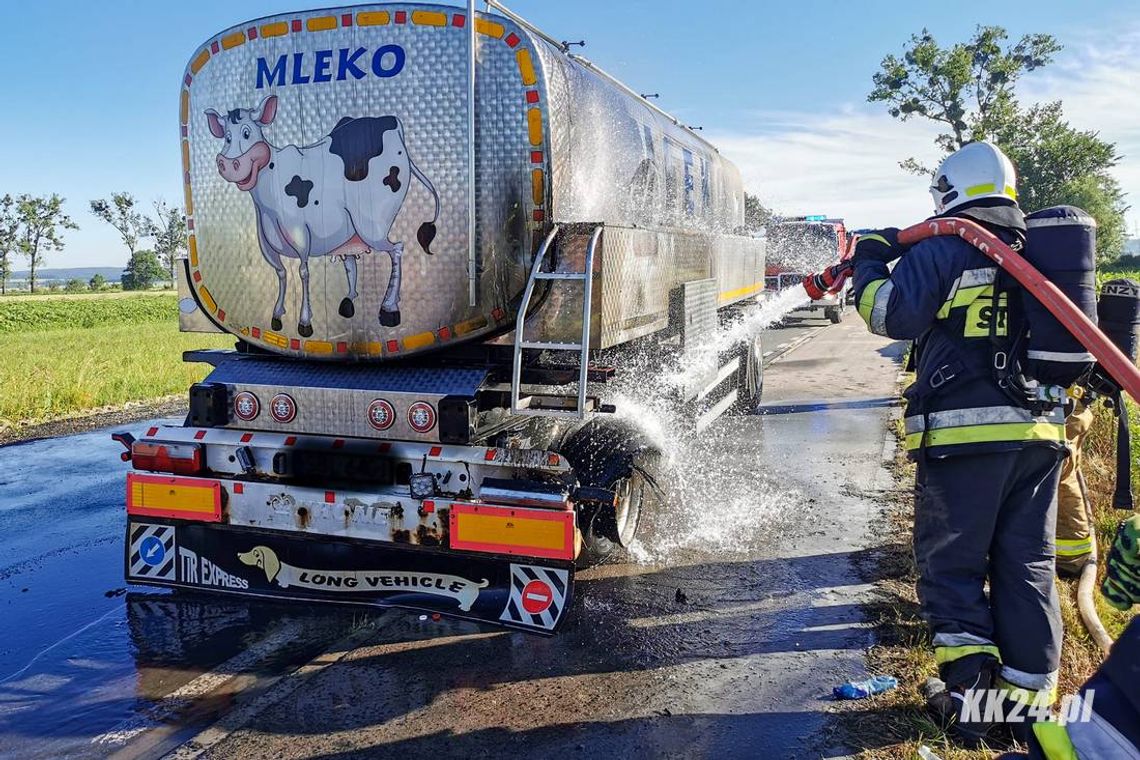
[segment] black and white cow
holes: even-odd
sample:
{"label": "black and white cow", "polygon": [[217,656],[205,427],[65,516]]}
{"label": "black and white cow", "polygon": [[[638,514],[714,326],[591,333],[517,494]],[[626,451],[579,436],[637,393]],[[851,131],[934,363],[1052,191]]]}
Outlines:
{"label": "black and white cow", "polygon": [[277,109],[277,96],[269,96],[255,109],[233,109],[223,115],[211,108],[205,111],[211,133],[226,142],[216,160],[221,177],[250,194],[254,203],[261,254],[277,273],[279,286],[271,327],[280,331],[285,310],[286,271],[281,258],[298,258],[302,285],[302,301],[297,330],[302,337],[312,336],[309,284],[309,259],[326,255],[343,258],[349,292],[339,305],[340,316],[353,317],[357,292],[357,258],[373,251],[388,253],[392,265],[388,284],[379,312],[379,324],[393,327],[400,323],[399,298],[403,244],[387,238],[408,191],[409,172],[431,192],[435,201],[435,216],[418,228],[417,239],[428,255],[440,212],[439,194],[409,157],[400,122],[395,116],[342,118],[325,138],[311,145],[275,147],[264,137],[263,128],[273,122]]}

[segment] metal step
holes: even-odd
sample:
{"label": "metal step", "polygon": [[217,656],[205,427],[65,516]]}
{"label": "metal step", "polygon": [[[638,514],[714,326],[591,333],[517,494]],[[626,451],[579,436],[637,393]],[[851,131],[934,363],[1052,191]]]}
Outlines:
{"label": "metal step", "polygon": [[541,280],[576,280],[581,281],[586,279],[585,273],[557,272],[539,272],[534,278]]}
{"label": "metal step", "polygon": [[523,342],[520,344],[522,349],[537,350],[572,351],[581,352],[583,347],[581,343],[536,342],[535,342]]}

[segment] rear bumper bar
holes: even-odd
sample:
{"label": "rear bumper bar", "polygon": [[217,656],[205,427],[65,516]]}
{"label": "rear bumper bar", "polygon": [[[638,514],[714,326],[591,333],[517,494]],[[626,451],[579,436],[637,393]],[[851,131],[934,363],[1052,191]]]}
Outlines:
{"label": "rear bumper bar", "polygon": [[129,583],[290,600],[405,608],[545,634],[555,633],[573,599],[573,562],[521,559],[506,556],[469,554],[348,538],[304,535],[221,524],[132,516],[127,524],[125,574]]}

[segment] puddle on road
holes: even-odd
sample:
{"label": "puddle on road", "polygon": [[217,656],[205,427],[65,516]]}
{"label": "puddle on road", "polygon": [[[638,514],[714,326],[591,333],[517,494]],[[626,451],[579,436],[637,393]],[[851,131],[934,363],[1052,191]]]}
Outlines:
{"label": "puddle on road", "polygon": [[[209,670],[224,664],[277,631],[289,631],[288,641],[274,650],[252,670],[256,674],[268,674],[318,653],[325,645],[341,637],[372,614],[366,611],[332,609],[315,612],[277,605],[134,590],[118,598],[108,612],[51,642],[20,669],[0,677],[0,755],[26,757],[102,757],[147,728],[178,717],[162,699]],[[208,713],[195,715],[200,722],[212,716]]]}
{"label": "puddle on road", "polygon": [[[104,757],[116,746],[91,743],[100,734],[148,726],[165,716],[154,714],[155,704],[171,692],[290,626],[298,634],[256,665],[255,672],[269,672],[319,651],[324,644],[342,637],[365,614],[358,610],[309,609],[169,593],[141,587],[123,588],[122,544],[125,528],[121,448],[105,430],[3,448],[0,458],[0,478],[19,485],[0,492],[0,757]],[[67,462],[66,477],[60,475],[60,462]],[[127,427],[143,428],[152,423],[144,421]]]}

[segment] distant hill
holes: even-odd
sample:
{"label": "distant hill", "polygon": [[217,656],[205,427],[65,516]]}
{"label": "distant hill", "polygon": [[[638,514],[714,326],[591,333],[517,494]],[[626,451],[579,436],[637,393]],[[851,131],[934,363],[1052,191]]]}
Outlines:
{"label": "distant hill", "polygon": [[[65,282],[72,279],[79,279],[86,283],[96,274],[101,274],[107,282],[119,282],[122,274],[122,268],[112,267],[78,267],[74,268],[50,268],[37,270],[37,280],[44,281],[58,281]],[[29,274],[27,270],[12,272],[11,280],[26,280]]]}

